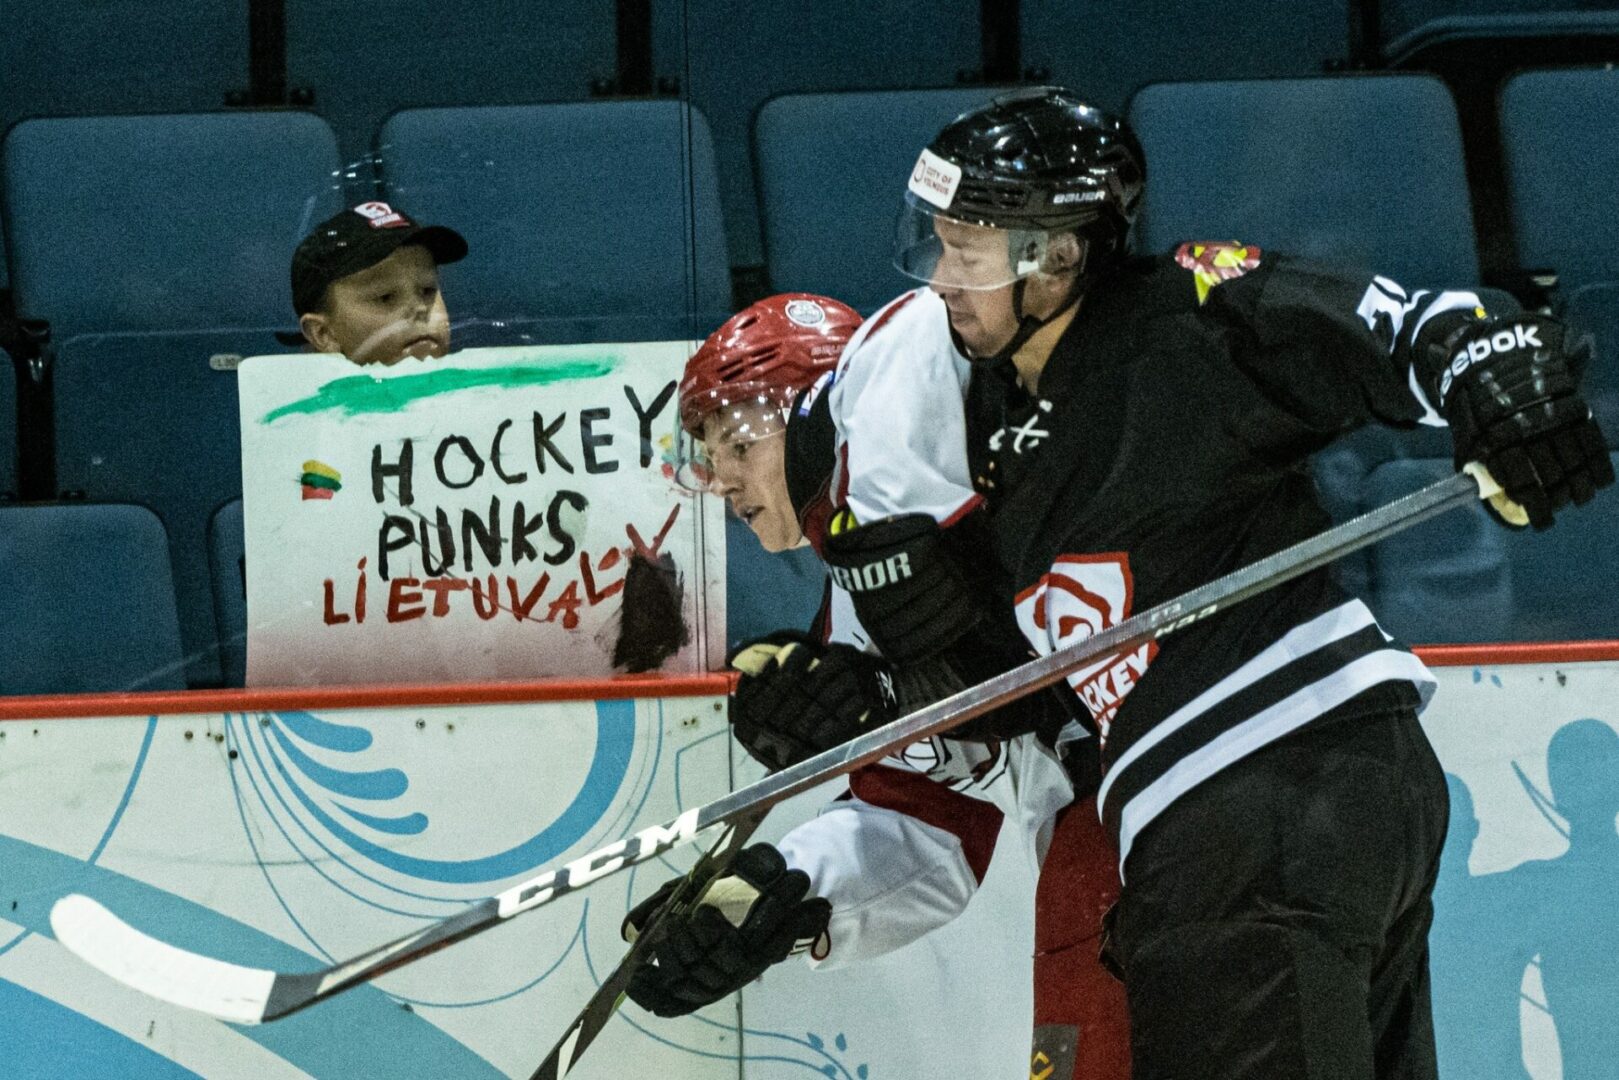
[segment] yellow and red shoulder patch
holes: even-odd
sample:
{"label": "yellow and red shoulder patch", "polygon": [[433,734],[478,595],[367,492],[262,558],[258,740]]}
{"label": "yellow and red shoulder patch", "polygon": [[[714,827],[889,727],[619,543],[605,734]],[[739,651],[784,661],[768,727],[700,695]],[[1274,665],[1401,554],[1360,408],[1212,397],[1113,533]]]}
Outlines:
{"label": "yellow and red shoulder patch", "polygon": [[1258,267],[1262,253],[1258,246],[1244,245],[1234,241],[1217,242],[1191,242],[1182,244],[1175,253],[1176,263],[1193,273],[1199,305],[1204,304],[1211,289],[1221,282],[1239,277],[1248,271]]}

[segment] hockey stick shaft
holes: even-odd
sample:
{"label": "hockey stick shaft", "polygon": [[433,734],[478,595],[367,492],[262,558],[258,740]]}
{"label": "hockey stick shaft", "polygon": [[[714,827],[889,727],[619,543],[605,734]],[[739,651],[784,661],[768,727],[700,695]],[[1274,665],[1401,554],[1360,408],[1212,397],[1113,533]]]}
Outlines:
{"label": "hockey stick shaft", "polygon": [[[175,948],[130,927],[93,900],[72,894],[59,901],[51,916],[59,940],[96,967],[155,996],[234,1021],[252,1023],[276,1019],[454,943],[751,814],[762,814],[771,806],[1055,682],[1097,660],[1162,637],[1426,519],[1480,498],[1482,483],[1458,473],[1139,614],[1086,639],[1029,662],[729,794],[551,870],[345,963],[310,973],[280,973],[223,963]],[[213,983],[218,991],[194,985],[197,978]],[[196,978],[179,978],[181,971],[196,972]]]}

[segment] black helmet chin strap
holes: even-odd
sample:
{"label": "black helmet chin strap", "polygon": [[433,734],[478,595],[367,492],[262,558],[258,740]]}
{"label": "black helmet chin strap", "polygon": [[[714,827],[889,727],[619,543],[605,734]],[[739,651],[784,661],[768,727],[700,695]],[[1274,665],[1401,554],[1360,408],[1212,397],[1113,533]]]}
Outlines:
{"label": "black helmet chin strap", "polygon": [[1006,345],[991,356],[980,358],[981,362],[997,367],[1010,364],[1014,355],[1035,333],[1059,318],[1079,303],[1083,295],[1090,276],[1081,271],[1075,277],[1062,301],[1050,315],[1040,318],[1024,311],[1024,301],[1026,278],[1021,278],[1013,284],[1013,303],[1014,313],[1019,320],[1017,329]]}
{"label": "black helmet chin strap", "polygon": [[1077,230],[1076,234],[1081,240],[1080,254],[1067,293],[1048,316],[1040,319],[1024,310],[1027,277],[1020,277],[1013,284],[1013,311],[1018,320],[1018,326],[1009,341],[993,355],[981,358],[985,363],[998,368],[1010,368],[1013,356],[1033,335],[1063,315],[1080,302],[1093,275],[1091,253],[1095,242],[1086,230]]}

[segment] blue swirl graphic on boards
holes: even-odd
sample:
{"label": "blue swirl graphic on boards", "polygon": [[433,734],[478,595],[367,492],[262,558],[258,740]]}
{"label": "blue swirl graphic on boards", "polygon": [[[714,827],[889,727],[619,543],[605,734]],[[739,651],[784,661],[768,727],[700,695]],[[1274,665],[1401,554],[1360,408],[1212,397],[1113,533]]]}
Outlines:
{"label": "blue swirl graphic on boards", "polygon": [[[312,756],[358,755],[374,747],[375,739],[368,729],[296,711],[243,716],[231,741],[263,780],[275,779],[285,802],[269,790],[256,791],[261,806],[274,817],[296,817],[295,806],[308,813],[310,820],[281,822],[282,837],[294,844],[286,829],[301,827],[332,861],[393,892],[419,899],[459,905],[462,901],[405,893],[365,874],[346,857],[345,846],[366,860],[421,880],[450,884],[475,883],[527,872],[572,848],[605,825],[613,835],[627,835],[651,790],[651,775],[633,777],[636,709],[633,701],[596,701],[596,746],[581,787],[561,814],[528,840],[496,855],[458,862],[405,858],[361,836],[345,822],[393,837],[419,836],[431,827],[430,815],[408,810],[412,779],[400,768],[363,769],[329,765]],[[847,1035],[831,1037],[745,1028],[754,1045],[742,1058],[756,1065],[771,1064],[839,1080],[868,1080],[871,1068],[865,1063],[845,1063]],[[546,981],[577,949],[595,982],[601,980],[588,943],[588,907],[556,955],[537,959],[534,973],[520,982],[468,1000],[424,1000],[391,992],[393,998],[420,1007],[467,1009],[513,998]],[[692,1044],[691,1025],[735,1031],[735,1026],[696,1016],[677,1026],[620,1016],[640,1036],[700,1058],[737,1061],[736,1051],[716,1052]],[[335,958],[270,880],[282,909],[325,960]],[[527,851],[538,863],[496,868],[492,879],[465,876],[465,867],[496,865],[497,860],[520,858]],[[331,877],[332,864],[311,852],[305,864],[358,901],[379,906]],[[673,789],[678,807],[685,808],[678,762],[691,745],[677,750]],[[613,806],[627,785],[638,790],[647,788],[613,814]],[[337,844],[328,847],[308,828],[319,825]],[[657,751],[641,763],[643,773],[657,772]],[[626,876],[626,900],[637,873]],[[667,871],[679,871],[665,860],[659,860]],[[394,913],[426,915],[385,907]],[[699,741],[725,737],[723,731]]]}
{"label": "blue swirl graphic on boards", "polygon": [[[462,860],[438,860],[409,855],[374,842],[328,812],[310,789],[317,789],[344,816],[368,830],[393,836],[415,836],[427,831],[430,821],[423,813],[385,813],[382,804],[402,798],[409,791],[409,778],[400,769],[354,770],[335,768],[315,760],[303,746],[344,754],[358,753],[372,746],[372,734],[364,728],[325,720],[306,712],[289,711],[263,714],[268,759],[286,789],[322,828],[353,851],[380,866],[411,878],[445,884],[478,884],[506,879],[550,862],[583,839],[608,812],[628,773],[635,742],[635,702],[628,700],[596,701],[596,746],[590,765],[574,797],[555,819],[523,842],[498,853]],[[366,803],[366,809],[348,804]]]}
{"label": "blue swirl graphic on boards", "polygon": [[[298,888],[288,892],[279,869],[296,867],[314,874],[339,893],[364,906],[412,919],[442,918],[446,911],[421,910],[420,901],[456,909],[468,902],[464,897],[432,895],[432,881],[424,892],[402,887],[363,857],[357,858],[303,811],[274,758],[285,753],[269,730],[280,718],[267,714],[238,714],[225,716],[225,739],[232,765],[231,774],[240,822],[266,884],[283,912],[318,955],[329,962],[353,948],[329,948],[333,944],[297,899]],[[645,807],[664,747],[664,709],[657,701],[655,721],[635,733],[636,748],[628,770],[607,795],[613,805],[584,833],[582,846],[594,846],[627,835]],[[547,967],[544,956],[534,956],[537,975],[522,974],[520,984],[481,988],[473,997],[411,997],[393,991],[393,998],[411,1005],[462,1009],[509,999],[545,981],[579,945],[590,905],[586,902],[572,939],[561,945]],[[368,731],[347,725],[312,726],[308,716],[299,716],[289,726],[305,725],[308,744],[350,755],[376,747]],[[325,786],[399,796],[411,787],[400,770],[338,769],[343,778],[329,781]],[[625,725],[640,711],[633,702],[587,703],[598,719]],[[501,803],[477,798],[478,786],[451,780],[457,805],[480,803],[500,809]],[[553,770],[572,777],[588,771],[586,760],[577,757]],[[263,843],[277,837],[289,847],[288,855],[265,850]],[[308,793],[327,800],[328,808],[345,809],[327,789]],[[607,740],[598,735],[590,745],[590,754],[599,756]],[[264,830],[251,820],[254,806],[266,814]],[[510,753],[481,764],[502,769]],[[506,753],[509,741],[487,743],[498,753]],[[418,799],[445,794],[443,790],[417,791]],[[679,789],[678,763],[674,784]]]}

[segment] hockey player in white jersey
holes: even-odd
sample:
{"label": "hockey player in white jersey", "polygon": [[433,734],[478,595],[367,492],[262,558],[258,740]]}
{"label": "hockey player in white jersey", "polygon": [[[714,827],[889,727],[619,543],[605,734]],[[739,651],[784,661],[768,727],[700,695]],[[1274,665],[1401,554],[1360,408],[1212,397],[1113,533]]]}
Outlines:
{"label": "hockey player in white jersey", "polygon": [[[983,537],[982,502],[967,480],[962,403],[969,368],[946,331],[924,340],[919,331],[943,325],[938,296],[920,289],[889,303],[856,332],[833,370],[825,344],[852,329],[854,314],[831,300],[801,295],[771,298],[736,316],[692,358],[681,388],[681,420],[693,458],[686,473],[702,472],[771,550],[810,543],[833,569],[828,601],[811,633],[784,631],[739,649],[732,664],[744,672],[732,705],[733,732],[755,758],[778,769],[1029,656],[1009,617],[994,626],[970,600],[984,584],[956,576],[941,587],[927,560],[950,570]],[[1052,692],[986,718],[959,736],[928,740],[851,777],[849,794],[772,846],[748,848],[708,906],[674,922],[652,965],[639,972],[630,996],[656,1013],[681,1014],[730,993],[802,944],[817,965],[836,966],[889,952],[948,922],[966,908],[985,870],[1004,821],[1038,879],[1033,1072],[1058,1078],[1128,1076],[1123,994],[1097,960],[1100,919],[1116,892],[1115,857],[1094,816],[1094,769],[1073,776],[1063,762],[1072,743],[1088,737]],[[905,602],[915,621],[875,642],[860,625],[853,599],[869,582],[850,580],[845,567],[871,550],[844,551],[849,537],[904,543],[914,579],[928,587]],[[719,912],[739,891],[754,903],[728,921]],[[661,890],[630,915],[639,925],[667,894]],[[1078,762],[1094,761],[1093,749],[1073,755]]]}

